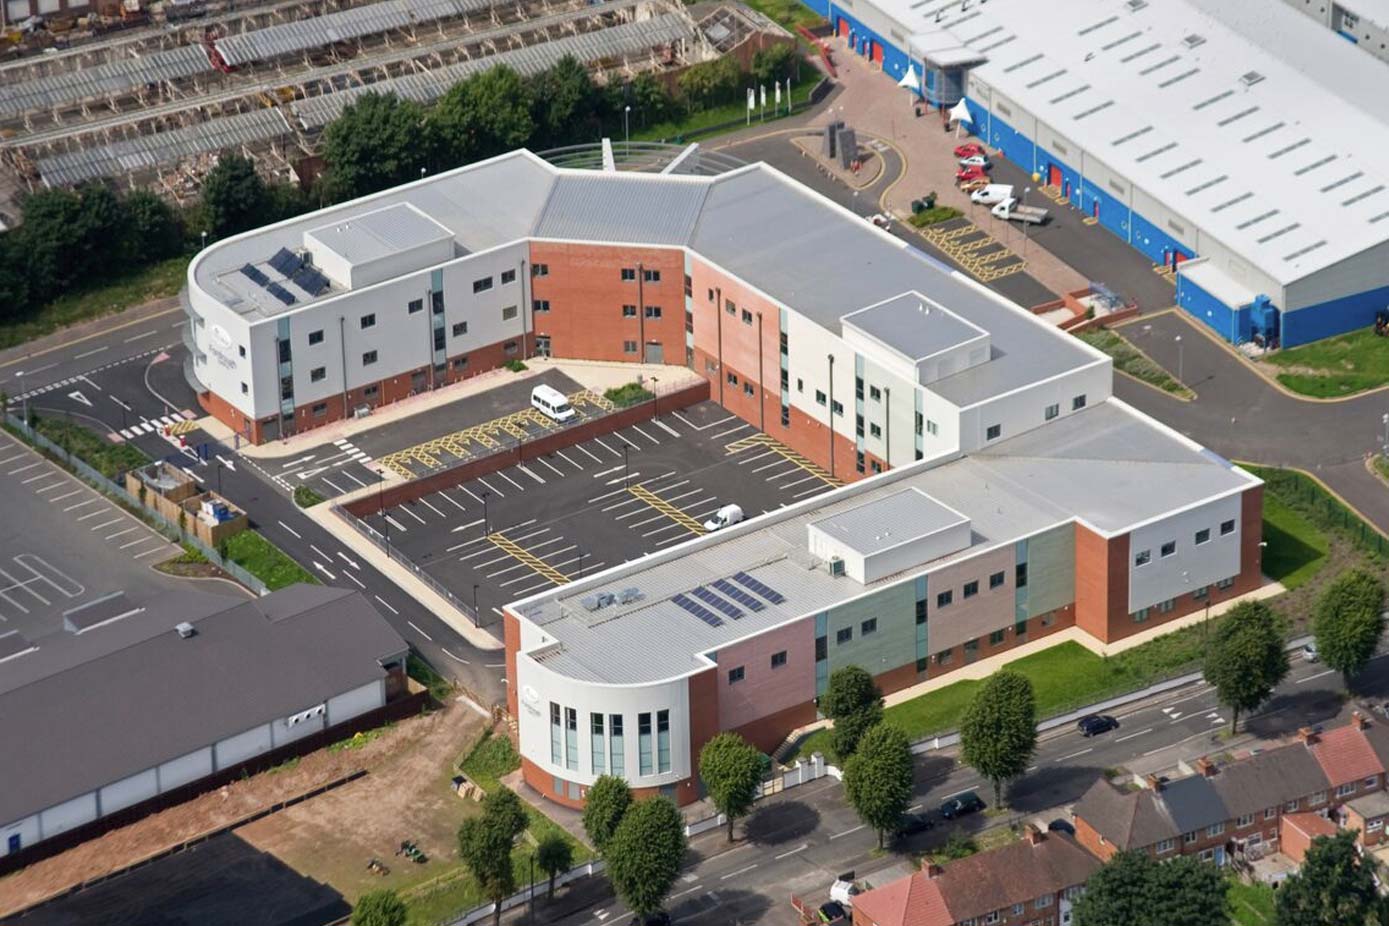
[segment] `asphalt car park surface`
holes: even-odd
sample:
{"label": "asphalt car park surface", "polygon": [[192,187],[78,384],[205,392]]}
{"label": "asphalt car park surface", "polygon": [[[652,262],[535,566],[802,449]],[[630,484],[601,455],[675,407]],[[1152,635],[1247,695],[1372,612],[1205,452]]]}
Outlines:
{"label": "asphalt car park surface", "polygon": [[484,624],[499,621],[501,605],[707,533],[703,523],[724,505],[739,504],[748,518],[823,492],[839,484],[820,469],[710,401],[628,427],[364,518],[368,527],[389,539],[393,552],[410,560],[470,606],[475,602]]}

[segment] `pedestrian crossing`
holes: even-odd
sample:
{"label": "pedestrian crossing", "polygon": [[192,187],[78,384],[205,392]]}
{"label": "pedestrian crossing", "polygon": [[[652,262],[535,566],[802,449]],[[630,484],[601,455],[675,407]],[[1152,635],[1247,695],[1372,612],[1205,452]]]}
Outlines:
{"label": "pedestrian crossing", "polygon": [[162,434],[165,428],[169,429],[170,434],[185,434],[197,428],[196,421],[185,418],[179,415],[165,415],[155,419],[147,419],[129,427],[120,429],[118,432],[122,438],[129,440],[143,434],[158,432]]}

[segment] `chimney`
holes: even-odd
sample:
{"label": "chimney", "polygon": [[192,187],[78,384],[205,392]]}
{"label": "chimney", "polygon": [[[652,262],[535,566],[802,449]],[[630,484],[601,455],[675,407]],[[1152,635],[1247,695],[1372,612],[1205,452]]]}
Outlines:
{"label": "chimney", "polygon": [[1315,744],[1320,740],[1315,730],[1309,727],[1301,727],[1297,733],[1298,739],[1305,745],[1309,746]]}
{"label": "chimney", "polygon": [[1023,837],[1029,846],[1035,846],[1040,845],[1047,837],[1037,825],[1029,823],[1025,826]]}
{"label": "chimney", "polygon": [[1217,771],[1217,765],[1205,756],[1201,756],[1196,760],[1195,765],[1196,770],[1202,777],[1209,778],[1214,777]]}
{"label": "chimney", "polygon": [[1144,780],[1147,787],[1151,790],[1155,792],[1161,791],[1163,787],[1162,780],[1155,774],[1148,774]]}
{"label": "chimney", "polygon": [[944,872],[943,867],[936,863],[928,861],[923,869],[928,879],[934,880],[942,876]]}
{"label": "chimney", "polygon": [[1365,731],[1369,726],[1369,722],[1367,717],[1359,710],[1355,710],[1352,714],[1352,725],[1358,730]]}

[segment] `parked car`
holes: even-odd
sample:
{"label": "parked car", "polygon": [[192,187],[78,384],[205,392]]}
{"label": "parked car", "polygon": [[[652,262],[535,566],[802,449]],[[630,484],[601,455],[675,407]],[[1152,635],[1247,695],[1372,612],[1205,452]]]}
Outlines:
{"label": "parked car", "polygon": [[664,911],[657,911],[644,916],[638,915],[633,917],[629,922],[628,926],[671,926],[672,922],[670,915]]}
{"label": "parked car", "polygon": [[870,220],[873,225],[885,230],[889,229],[891,225],[891,218],[884,213],[879,213],[872,216]]}
{"label": "parked car", "polygon": [[979,178],[961,183],[959,187],[963,192],[972,194],[991,185],[990,180],[986,175]]}
{"label": "parked car", "polygon": [[713,532],[741,522],[744,518],[744,513],[740,506],[733,504],[723,506],[703,525],[706,531]]}
{"label": "parked car", "polygon": [[989,183],[971,193],[971,201],[976,204],[993,205],[1014,197],[1014,187],[1010,184],[999,184]]}
{"label": "parked car", "polygon": [[1075,834],[1075,828],[1071,822],[1062,818],[1058,818],[1049,822],[1047,829],[1051,832],[1059,832],[1074,836]]}
{"label": "parked car", "polygon": [[956,158],[962,158],[985,154],[986,150],[982,144],[975,142],[970,142],[959,145],[955,147],[953,153]]}
{"label": "parked car", "polygon": [[981,167],[974,165],[959,169],[956,174],[956,182],[963,182],[980,179],[987,180],[988,176],[987,172]]}
{"label": "parked car", "polygon": [[1089,714],[1077,720],[1077,730],[1083,737],[1090,737],[1102,734],[1111,730],[1116,729],[1120,726],[1119,721],[1111,715]]}
{"label": "parked car", "polygon": [[923,810],[916,812],[911,812],[903,814],[896,831],[898,835],[910,835],[931,830],[936,824],[935,815],[928,811]]}
{"label": "parked car", "polygon": [[958,159],[961,166],[977,166],[987,169],[991,166],[991,162],[987,155],[981,153]]}
{"label": "parked car", "polygon": [[1310,642],[1302,648],[1301,652],[1303,659],[1307,662],[1316,663],[1319,659],[1319,653],[1315,642]]}
{"label": "parked car", "polygon": [[939,815],[946,820],[951,820],[981,811],[986,808],[985,802],[974,792],[967,793],[947,800],[939,807]]}
{"label": "parked car", "polygon": [[830,889],[830,899],[847,908],[853,908],[853,898],[862,891],[854,879],[854,871],[839,874]]}
{"label": "parked car", "polygon": [[818,913],[820,922],[829,926],[848,922],[848,913],[844,905],[837,901],[832,900],[820,906]]}

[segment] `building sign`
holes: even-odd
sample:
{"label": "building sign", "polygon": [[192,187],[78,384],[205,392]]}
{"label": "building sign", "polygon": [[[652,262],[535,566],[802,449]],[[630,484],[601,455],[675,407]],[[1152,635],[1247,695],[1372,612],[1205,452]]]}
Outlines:
{"label": "building sign", "polygon": [[236,362],[230,354],[233,342],[228,332],[218,324],[208,325],[209,337],[209,351],[225,369],[231,370],[235,368]]}

